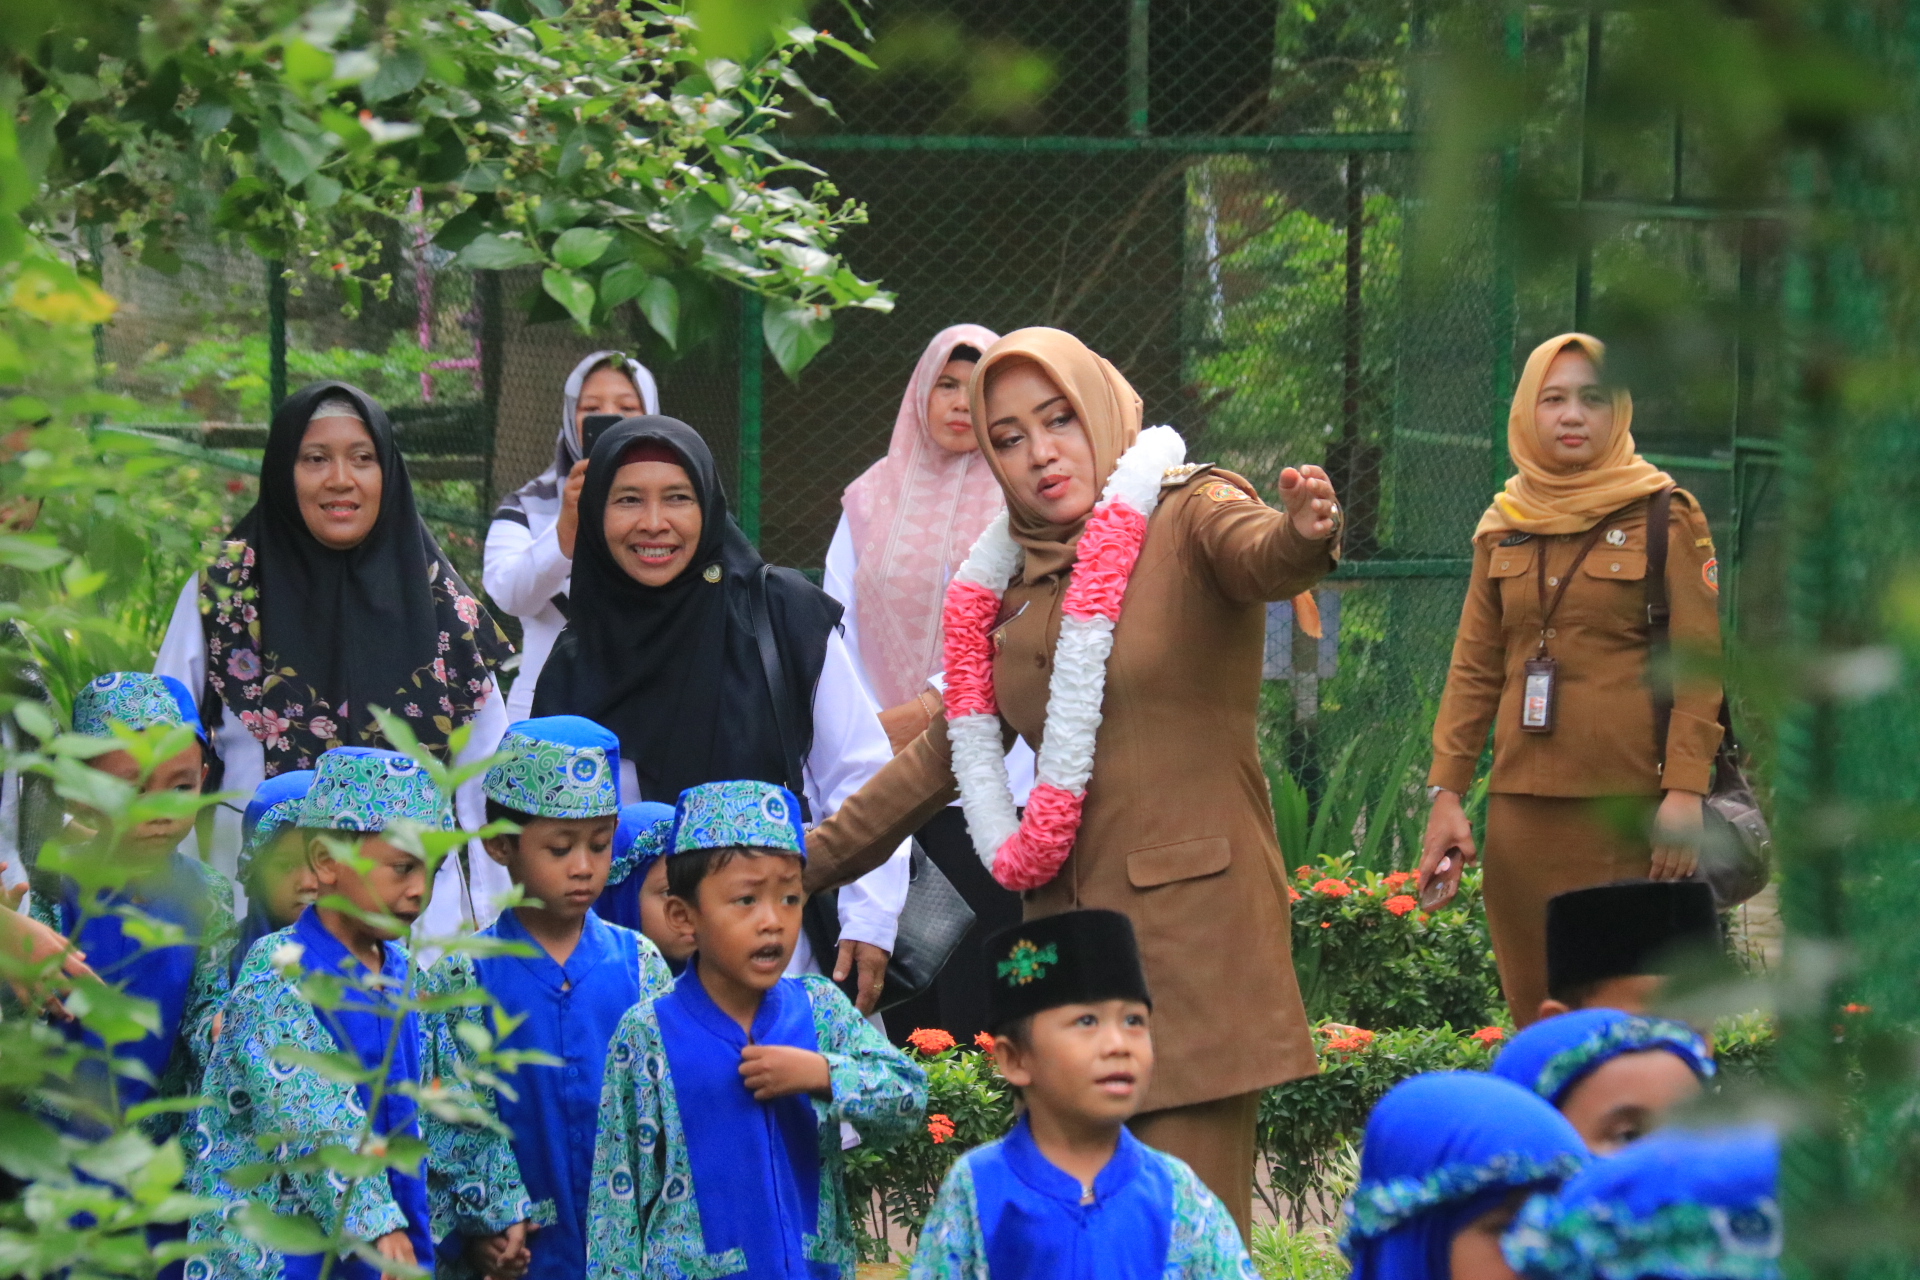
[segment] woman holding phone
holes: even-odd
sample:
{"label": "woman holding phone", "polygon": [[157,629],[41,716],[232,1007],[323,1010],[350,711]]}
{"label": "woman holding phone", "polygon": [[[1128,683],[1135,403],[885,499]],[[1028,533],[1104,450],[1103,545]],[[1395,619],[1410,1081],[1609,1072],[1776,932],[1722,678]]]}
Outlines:
{"label": "woman holding phone", "polygon": [[[1603,343],[1574,332],[1545,341],[1530,355],[1512,402],[1507,441],[1516,473],[1495,496],[1475,532],[1471,576],[1433,736],[1429,815],[1418,876],[1424,903],[1445,902],[1477,849],[1462,804],[1491,726],[1495,746],[1486,821],[1484,899],[1503,990],[1517,1026],[1536,1021],[1544,997],[1546,899],[1561,892],[1625,879],[1683,880],[1696,870],[1705,796],[1721,735],[1719,678],[1718,569],[1709,529],[1696,499],[1635,451],[1628,390],[1606,381]],[[1664,741],[1655,743],[1655,711],[1649,691],[1648,516],[1656,501],[1668,507],[1667,593],[1675,660],[1673,708]]]}
{"label": "woman holding phone", "polygon": [[494,515],[485,545],[482,578],[486,591],[501,608],[520,619],[523,630],[520,665],[506,699],[509,722],[528,718],[541,668],[566,623],[578,499],[584,479],[592,431],[630,416],[658,413],[658,390],[649,369],[616,351],[597,351],[580,360],[564,383],[562,420],[551,465],[501,501]]}

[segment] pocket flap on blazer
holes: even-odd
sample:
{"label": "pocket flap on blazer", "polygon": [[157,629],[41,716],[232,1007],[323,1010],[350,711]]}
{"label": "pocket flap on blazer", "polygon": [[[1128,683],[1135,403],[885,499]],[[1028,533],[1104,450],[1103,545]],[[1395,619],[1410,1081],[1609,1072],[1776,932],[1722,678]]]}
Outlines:
{"label": "pocket flap on blazer", "polygon": [[1517,577],[1532,570],[1535,547],[1532,541],[1521,545],[1510,547],[1496,545],[1492,549],[1488,566],[1488,578],[1500,579]]}
{"label": "pocket flap on blazer", "polygon": [[1230,842],[1224,837],[1209,837],[1131,851],[1127,856],[1128,881],[1134,888],[1148,888],[1219,873],[1227,869],[1231,862]]}
{"label": "pocket flap on blazer", "polygon": [[1581,568],[1587,577],[1623,581],[1639,581],[1645,578],[1647,570],[1646,552],[1640,550],[1616,549],[1600,546],[1591,551]]}

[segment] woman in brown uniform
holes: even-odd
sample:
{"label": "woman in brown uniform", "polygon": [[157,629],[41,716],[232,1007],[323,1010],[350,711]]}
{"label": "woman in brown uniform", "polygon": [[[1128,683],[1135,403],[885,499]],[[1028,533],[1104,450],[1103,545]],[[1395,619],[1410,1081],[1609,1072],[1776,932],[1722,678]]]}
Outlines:
{"label": "woman in brown uniform", "polygon": [[[1142,1140],[1185,1159],[1248,1228],[1259,1091],[1317,1069],[1290,957],[1286,879],[1255,739],[1266,602],[1301,593],[1335,566],[1339,515],[1331,485],[1318,467],[1285,470],[1279,483],[1285,512],[1266,507],[1244,479],[1209,467],[1184,464],[1167,469],[1118,613],[1077,837],[1053,877],[1023,896],[1028,919],[1086,906],[1122,910],[1134,923],[1154,1001],[1155,1072],[1134,1131]],[[971,384],[974,427],[1006,497],[1017,562],[992,628],[992,688],[1004,731],[1041,751],[1064,596],[1073,578],[1080,536],[1101,490],[1141,431],[1141,400],[1115,369],[1066,332],[1033,327],[1006,336],[985,353]],[[841,884],[870,868],[958,794],[946,721],[939,718],[809,836],[807,888]]]}
{"label": "woman in brown uniform", "polygon": [[[1486,827],[1484,898],[1504,994],[1517,1026],[1536,1020],[1545,997],[1545,904],[1557,892],[1630,878],[1679,879],[1692,875],[1720,725],[1718,571],[1708,527],[1696,500],[1634,451],[1629,393],[1602,380],[1604,345],[1587,335],[1567,333],[1536,347],[1525,367],[1510,410],[1508,447],[1517,472],[1495,498],[1475,532],[1472,574],[1434,731],[1428,820],[1418,883],[1425,889],[1451,851],[1441,890],[1445,897],[1476,849],[1459,797],[1469,787],[1491,724],[1494,754]],[[1664,743],[1657,744],[1648,678],[1647,517],[1653,496],[1670,487],[1667,579],[1674,658],[1674,704]]]}

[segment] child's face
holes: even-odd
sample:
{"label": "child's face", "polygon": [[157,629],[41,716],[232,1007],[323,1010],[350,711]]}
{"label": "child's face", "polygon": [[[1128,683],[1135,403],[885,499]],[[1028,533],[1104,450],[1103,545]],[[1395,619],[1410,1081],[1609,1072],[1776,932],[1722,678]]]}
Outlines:
{"label": "child's face", "polygon": [[1605,980],[1596,985],[1584,998],[1570,1004],[1550,997],[1541,1004],[1538,1015],[1542,1019],[1575,1010],[1592,1008],[1611,1009],[1637,1015],[1644,1015],[1652,1011],[1666,983],[1665,975],[1624,975]]}
{"label": "child's face", "polygon": [[538,818],[526,824],[519,834],[496,837],[487,841],[489,855],[506,868],[513,882],[523,887],[526,898],[538,900],[547,916],[576,920],[583,918],[604,888],[610,870],[611,846],[617,819],[611,816],[588,819],[560,819]]}
{"label": "child's face", "polygon": [[[200,745],[195,744],[159,764],[143,782],[138,763],[130,752],[117,749],[92,758],[90,765],[139,788],[143,795],[171,791],[198,795],[205,772]],[[124,835],[117,846],[120,852],[139,860],[159,860],[171,852],[193,827],[191,815],[174,818],[155,818],[142,822]],[[98,833],[109,825],[102,814],[83,808],[75,815],[82,825]]]}
{"label": "child's face", "polygon": [[1449,1253],[1450,1272],[1453,1280],[1517,1280],[1516,1274],[1507,1264],[1501,1250],[1501,1240],[1530,1192],[1528,1188],[1518,1188],[1493,1207],[1467,1223],[1451,1239]]}
{"label": "child's face", "polygon": [[[409,927],[424,910],[429,890],[423,861],[372,834],[360,838],[359,854],[371,864],[364,873],[334,858],[324,838],[314,837],[307,848],[318,884],[320,896],[338,895],[362,911],[373,913],[387,912]],[[400,931],[386,930],[381,936],[398,938]]]}
{"label": "child's face", "polygon": [[691,926],[678,924],[669,916],[665,858],[658,858],[648,869],[639,891],[640,931],[654,943],[667,960],[677,963],[684,960],[696,949]]}
{"label": "child's face", "polygon": [[703,970],[710,968],[744,986],[761,991],[770,990],[782,976],[796,946],[805,896],[802,887],[802,860],[785,853],[741,854],[707,875],[698,886],[697,904],[675,897],[665,904],[671,922],[691,933]]}
{"label": "child's face", "polygon": [[1035,1014],[1024,1044],[996,1037],[994,1052],[1004,1078],[1023,1091],[1027,1106],[1091,1124],[1120,1124],[1137,1112],[1151,1082],[1154,1057],[1147,1006],[1137,1001],[1115,999],[1095,1003],[1060,1006]]}
{"label": "child's face", "polygon": [[249,879],[250,896],[257,897],[270,921],[277,927],[289,926],[319,896],[320,882],[305,852],[309,834],[290,828],[279,833],[269,847],[256,856],[256,865]]}
{"label": "child's face", "polygon": [[1558,1107],[1596,1156],[1611,1155],[1655,1129],[1669,1109],[1698,1095],[1702,1088],[1692,1069],[1677,1055],[1658,1048],[1615,1056],[1579,1080],[1562,1098]]}

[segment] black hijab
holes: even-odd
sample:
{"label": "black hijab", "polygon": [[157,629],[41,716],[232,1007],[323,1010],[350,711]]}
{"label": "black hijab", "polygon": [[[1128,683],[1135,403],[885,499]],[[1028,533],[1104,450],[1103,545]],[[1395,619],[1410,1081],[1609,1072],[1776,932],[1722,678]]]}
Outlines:
{"label": "black hijab", "polygon": [[[262,460],[259,501],[235,526],[215,563],[202,577],[201,604],[209,689],[264,745],[268,778],[290,769],[311,768],[320,752],[342,745],[388,745],[370,713],[377,706],[407,717],[420,742],[443,755],[453,728],[472,720],[497,663],[512,651],[505,636],[447,560],[416,512],[408,474],[387,415],[362,390],[343,382],[317,382],[294,392],[274,416]],[[299,448],[314,411],[335,397],[354,404],[374,443],[384,479],[378,516],[366,539],[345,552],[328,548],[311,534],[299,510],[294,474]]]}
{"label": "black hijab", "polygon": [[[709,448],[693,428],[672,418],[650,416],[627,419],[603,433],[591,454],[582,492],[571,584],[572,617],[540,675],[534,715],[577,714],[599,722],[620,736],[622,757],[634,761],[643,798],[673,804],[684,788],[712,781],[750,779],[792,785],[753,624],[752,597],[765,562],[728,514],[724,492]],[[630,578],[613,557],[603,530],[606,505],[621,456],[638,443],[661,444],[677,455],[691,480],[703,513],[700,539],[687,569],[665,586],[648,587]],[[794,570],[775,568],[765,574],[769,619],[782,665],[787,696],[781,711],[803,761],[812,739],[812,696],[824,664],[827,640],[843,613],[840,605]]]}

